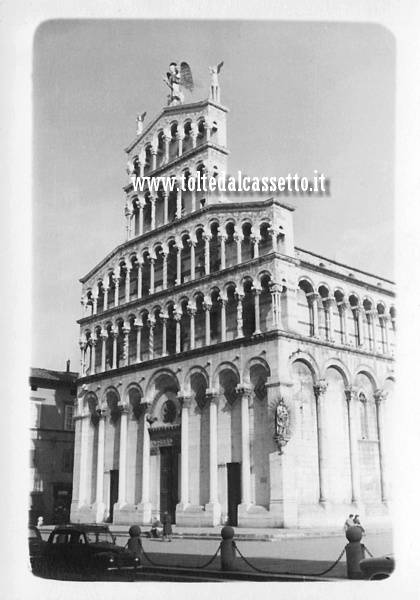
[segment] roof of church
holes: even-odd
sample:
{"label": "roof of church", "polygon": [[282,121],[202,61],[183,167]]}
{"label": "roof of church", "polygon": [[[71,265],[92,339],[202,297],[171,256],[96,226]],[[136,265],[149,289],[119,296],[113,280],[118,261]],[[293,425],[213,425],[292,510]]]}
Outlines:
{"label": "roof of church", "polygon": [[67,383],[74,383],[79,376],[79,373],[75,372],[67,371],[56,371],[40,368],[34,368],[30,367],[30,378],[42,379],[51,381],[52,382]]}

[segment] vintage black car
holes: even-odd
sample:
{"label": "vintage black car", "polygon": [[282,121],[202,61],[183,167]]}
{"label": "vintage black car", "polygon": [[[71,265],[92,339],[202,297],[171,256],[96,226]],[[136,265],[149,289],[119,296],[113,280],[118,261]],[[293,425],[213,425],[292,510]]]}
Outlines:
{"label": "vintage black car", "polygon": [[371,581],[384,579],[389,577],[393,572],[395,568],[395,560],[393,554],[389,554],[384,556],[379,557],[362,559],[360,562],[360,569],[362,570],[364,579],[371,580]]}
{"label": "vintage black car", "polygon": [[72,524],[57,525],[51,533],[43,549],[41,565],[33,572],[44,577],[75,580],[98,580],[122,576],[132,578],[140,569],[140,558],[129,553],[126,548],[116,545],[114,536],[106,525]]}

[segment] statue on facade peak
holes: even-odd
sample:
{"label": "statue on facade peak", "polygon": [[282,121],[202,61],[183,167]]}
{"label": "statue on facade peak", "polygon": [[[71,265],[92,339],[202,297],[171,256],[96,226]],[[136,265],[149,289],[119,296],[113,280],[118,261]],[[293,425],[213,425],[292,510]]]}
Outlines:
{"label": "statue on facade peak", "polygon": [[211,75],[210,95],[210,99],[220,103],[220,90],[218,80],[218,74],[220,73],[221,69],[224,64],[224,60],[217,65],[218,66],[209,67]]}
{"label": "statue on facade peak", "polygon": [[137,118],[137,135],[140,135],[143,131],[143,126],[144,120],[147,114],[146,110],[145,112],[141,113],[143,114],[138,113]]}
{"label": "statue on facade peak", "polygon": [[168,106],[175,106],[184,103],[184,95],[180,88],[184,87],[192,93],[194,90],[194,85],[191,68],[184,60],[180,65],[180,68],[176,62],[170,63],[169,70],[163,79],[170,89],[170,93],[168,97]]}

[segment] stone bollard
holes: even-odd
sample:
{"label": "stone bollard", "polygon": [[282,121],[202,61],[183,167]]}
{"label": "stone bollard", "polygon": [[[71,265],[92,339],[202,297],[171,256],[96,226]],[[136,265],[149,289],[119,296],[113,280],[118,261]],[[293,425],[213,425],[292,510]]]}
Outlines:
{"label": "stone bollard", "polygon": [[223,540],[221,543],[221,569],[225,571],[230,571],[234,570],[234,565],[236,556],[236,552],[233,539],[235,533],[233,528],[229,526],[222,527],[221,534]]}
{"label": "stone bollard", "polygon": [[361,528],[356,526],[354,527],[349,527],[346,532],[346,537],[349,543],[346,546],[347,574],[347,579],[363,579],[363,573],[360,568],[360,561],[365,558],[364,546],[360,542],[363,534]]}

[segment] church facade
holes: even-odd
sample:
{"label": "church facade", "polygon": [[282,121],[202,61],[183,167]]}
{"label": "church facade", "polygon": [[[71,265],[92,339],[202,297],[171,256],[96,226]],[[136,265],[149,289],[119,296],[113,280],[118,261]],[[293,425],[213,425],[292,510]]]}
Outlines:
{"label": "church facade", "polygon": [[227,171],[227,109],[221,104],[217,80],[213,81],[209,99],[185,105],[175,97],[145,128],[140,120],[137,136],[126,149],[128,157],[126,195],[126,239],[81,279],[83,316],[80,320],[81,375],[78,384],[73,492],[71,521],[148,524],[168,510],[173,523],[184,526],[303,527],[318,525],[340,525],[348,512],[359,513],[366,523],[387,520],[390,497],[388,412],[393,403],[395,330],[394,283],[295,247],[293,232],[293,208],[277,198],[225,196],[219,192],[169,190],[162,184],[141,193],[133,185],[133,177],[201,178]]}

